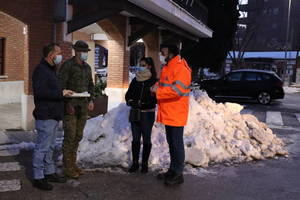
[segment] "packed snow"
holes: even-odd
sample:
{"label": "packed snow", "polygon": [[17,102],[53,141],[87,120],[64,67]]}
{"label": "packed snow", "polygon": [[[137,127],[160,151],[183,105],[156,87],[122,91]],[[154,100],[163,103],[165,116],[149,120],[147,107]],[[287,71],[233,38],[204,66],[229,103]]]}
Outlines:
{"label": "packed snow", "polygon": [[[259,122],[255,116],[247,114],[239,114],[243,108],[240,104],[224,103],[226,104],[216,103],[203,92],[198,90],[193,92],[190,98],[190,104],[189,121],[185,129],[184,136],[187,170],[192,172],[198,167],[206,167],[211,164],[222,163],[237,163],[274,157],[277,155],[286,155],[289,153],[285,150],[283,141],[277,137],[265,123]],[[105,115],[94,118],[89,120],[85,128],[83,140],[81,141],[78,154],[78,161],[82,167],[89,169],[95,168],[112,167],[122,167],[127,168],[131,162],[131,129],[128,121],[129,107],[122,103],[120,106],[112,110]],[[152,142],[153,146],[149,162],[152,170],[168,168],[169,162],[169,154],[163,125],[155,123],[152,132]]]}
{"label": "packed snow", "polygon": [[294,87],[284,87],[284,92],[288,94],[295,93],[300,93],[300,88]]}

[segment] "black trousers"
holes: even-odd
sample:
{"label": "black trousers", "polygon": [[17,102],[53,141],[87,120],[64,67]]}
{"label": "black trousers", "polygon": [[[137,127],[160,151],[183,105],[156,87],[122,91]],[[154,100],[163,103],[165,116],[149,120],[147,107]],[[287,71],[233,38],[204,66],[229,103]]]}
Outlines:
{"label": "black trousers", "polygon": [[141,112],[141,120],[138,122],[131,122],[131,126],[133,139],[133,143],[137,144],[141,142],[141,137],[143,138],[143,142],[144,146],[147,145],[151,145],[151,135],[152,129],[155,119],[155,112]]}
{"label": "black trousers", "polygon": [[166,125],[165,127],[166,131],[166,135],[167,141],[169,145],[170,159],[170,170],[179,174],[181,174],[183,173],[185,157],[185,153],[184,146],[183,137],[184,127],[180,127],[168,126]]}

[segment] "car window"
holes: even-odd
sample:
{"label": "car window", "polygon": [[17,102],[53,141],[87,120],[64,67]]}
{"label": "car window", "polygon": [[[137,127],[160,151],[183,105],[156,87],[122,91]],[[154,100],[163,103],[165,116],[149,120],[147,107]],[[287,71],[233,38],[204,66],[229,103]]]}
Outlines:
{"label": "car window", "polygon": [[263,80],[270,80],[272,78],[271,75],[264,73],[261,74]]}
{"label": "car window", "polygon": [[240,81],[241,79],[242,73],[238,72],[240,73],[233,73],[229,74],[226,78],[226,80],[231,81]]}
{"label": "car window", "polygon": [[256,81],[257,79],[257,73],[251,72],[246,72],[244,76],[244,80],[247,81]]}

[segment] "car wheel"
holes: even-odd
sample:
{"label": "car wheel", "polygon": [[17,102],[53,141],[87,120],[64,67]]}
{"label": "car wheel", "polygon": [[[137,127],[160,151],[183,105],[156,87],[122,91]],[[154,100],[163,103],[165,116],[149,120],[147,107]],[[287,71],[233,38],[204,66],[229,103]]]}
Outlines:
{"label": "car wheel", "polygon": [[272,100],[271,97],[270,93],[266,92],[260,92],[257,98],[258,102],[261,104],[265,105],[270,104],[271,100]]}

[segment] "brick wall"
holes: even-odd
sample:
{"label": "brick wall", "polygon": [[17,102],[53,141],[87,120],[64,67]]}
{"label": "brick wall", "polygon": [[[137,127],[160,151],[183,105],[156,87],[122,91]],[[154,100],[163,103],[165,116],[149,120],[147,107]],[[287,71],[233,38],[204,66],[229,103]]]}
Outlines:
{"label": "brick wall", "polygon": [[5,61],[4,66],[5,76],[8,76],[8,79],[4,79],[0,80],[1,81],[16,81],[23,80],[24,72],[24,64],[25,66],[24,54],[26,50],[25,47],[25,41],[26,37],[23,33],[25,27],[26,30],[26,25],[18,20],[0,11],[0,37],[5,38],[4,55]]}
{"label": "brick wall", "polygon": [[[39,62],[42,56],[42,49],[44,45],[52,41],[54,37],[53,30],[53,1],[49,0],[29,0],[25,2],[22,0],[16,0],[12,1],[0,0],[0,11],[1,11],[15,18],[28,26],[28,60],[27,62],[25,57],[25,62],[24,69],[25,93],[28,94],[32,93],[31,83],[31,79],[33,71],[35,67]],[[21,56],[27,55],[24,51],[23,54],[17,55],[16,56]],[[0,27],[1,31],[4,27]]]}
{"label": "brick wall", "polygon": [[127,17],[121,16],[114,16],[108,19],[102,20],[98,23],[108,36],[112,40],[104,41],[101,45],[108,49],[108,75],[107,86],[110,88],[124,88],[128,87],[129,71],[129,63],[130,55],[129,48],[127,48],[127,30],[128,26],[127,21]]}

